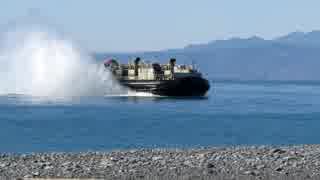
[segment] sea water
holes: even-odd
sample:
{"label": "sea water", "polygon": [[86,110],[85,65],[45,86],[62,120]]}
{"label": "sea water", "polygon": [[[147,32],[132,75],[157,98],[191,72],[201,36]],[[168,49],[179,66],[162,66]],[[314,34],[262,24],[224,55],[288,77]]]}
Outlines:
{"label": "sea water", "polygon": [[236,145],[287,144],[301,144],[320,143],[319,122],[320,116],[319,110],[320,104],[320,83],[278,82],[211,82],[211,89],[206,97],[200,98],[176,98],[145,96],[141,95],[133,96],[83,96],[70,99],[63,98],[49,99],[41,97],[19,95],[13,94],[0,96],[0,136],[1,140],[0,147],[0,152],[28,152],[65,151],[112,150],[116,149],[165,147],[172,148]]}

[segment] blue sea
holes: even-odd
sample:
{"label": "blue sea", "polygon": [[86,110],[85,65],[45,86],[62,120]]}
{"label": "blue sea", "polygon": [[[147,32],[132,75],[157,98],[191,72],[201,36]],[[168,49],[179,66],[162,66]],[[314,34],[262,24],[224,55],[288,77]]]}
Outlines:
{"label": "blue sea", "polygon": [[206,97],[200,98],[181,98],[133,96],[76,97],[69,99],[59,98],[49,99],[12,94],[0,96],[0,152],[40,152],[65,151],[69,152],[90,151],[106,151],[118,149],[155,148],[191,148],[207,146],[254,145],[273,145],[306,144],[320,143],[320,83],[314,82],[250,82],[223,81],[219,82],[212,82],[210,91]]}

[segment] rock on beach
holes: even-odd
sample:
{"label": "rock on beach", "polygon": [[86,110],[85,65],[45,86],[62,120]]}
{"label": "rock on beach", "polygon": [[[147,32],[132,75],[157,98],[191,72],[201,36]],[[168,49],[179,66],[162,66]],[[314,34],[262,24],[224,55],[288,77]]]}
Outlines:
{"label": "rock on beach", "polygon": [[143,149],[105,152],[60,153],[42,153],[20,154],[0,154],[0,179],[37,178],[85,178],[108,179],[205,179],[319,179],[320,175],[320,145],[301,145],[299,146],[284,146],[280,147],[268,146],[254,146],[216,147],[193,149]]}

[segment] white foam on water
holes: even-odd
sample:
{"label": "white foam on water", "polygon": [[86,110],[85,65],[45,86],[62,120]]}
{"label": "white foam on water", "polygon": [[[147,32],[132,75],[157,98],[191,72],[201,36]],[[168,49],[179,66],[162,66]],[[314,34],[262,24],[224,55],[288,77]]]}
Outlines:
{"label": "white foam on water", "polygon": [[156,95],[151,93],[145,92],[128,92],[127,96],[128,94],[128,96],[143,97],[160,97],[160,95]]}
{"label": "white foam on water", "polygon": [[63,37],[58,34],[40,26],[32,26],[18,28],[2,33],[0,41],[0,94],[21,94],[34,96],[49,97],[93,96],[116,95],[128,94],[128,90],[120,85],[115,81],[110,72],[106,71],[103,66],[99,64],[85,52],[78,47],[70,40]]}
{"label": "white foam on water", "polygon": [[104,96],[109,97],[161,97],[160,95],[156,95],[151,93],[145,92],[128,91],[127,91],[127,93],[121,94],[108,94]]}

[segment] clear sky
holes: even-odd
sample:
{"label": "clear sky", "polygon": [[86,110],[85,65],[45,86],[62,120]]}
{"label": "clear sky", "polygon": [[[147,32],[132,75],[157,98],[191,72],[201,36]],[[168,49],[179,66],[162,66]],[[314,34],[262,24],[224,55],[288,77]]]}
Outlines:
{"label": "clear sky", "polygon": [[303,31],[320,30],[320,0],[2,0],[0,22],[3,24],[23,18],[32,12],[45,18],[48,23],[57,25],[59,31],[65,32],[73,38],[80,42],[82,46],[93,51],[104,51],[108,52],[117,51],[133,51],[156,50],[172,48],[179,48],[192,43],[205,43],[212,40],[234,37],[245,37],[256,35],[269,39],[278,36],[294,31]]}

